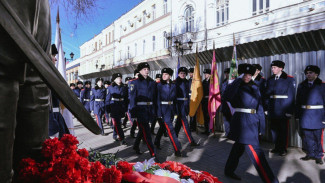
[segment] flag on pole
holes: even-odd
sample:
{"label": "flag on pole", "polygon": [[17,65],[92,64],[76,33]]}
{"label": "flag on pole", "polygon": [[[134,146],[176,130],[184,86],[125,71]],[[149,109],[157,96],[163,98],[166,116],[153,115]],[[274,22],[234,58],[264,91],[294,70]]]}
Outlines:
{"label": "flag on pole", "polygon": [[211,70],[211,75],[209,91],[208,110],[210,118],[210,123],[209,127],[211,131],[211,128],[214,132],[214,124],[216,113],[216,112],[221,104],[221,98],[219,84],[219,79],[217,69],[217,67],[215,55],[215,49],[213,44],[213,56]]}
{"label": "flag on pole", "polygon": [[237,58],[236,47],[235,36],[233,33],[233,52],[231,64],[229,76],[229,80],[232,80],[238,77],[238,72],[237,68],[238,68]]}
{"label": "flag on pole", "polygon": [[[58,50],[58,54],[56,56],[57,61],[56,66],[56,67],[66,81],[66,64],[65,59],[62,42],[61,35],[61,31],[59,23],[60,22],[59,15],[59,9],[58,7],[57,15],[56,34],[55,39],[55,43],[56,45]],[[60,103],[61,112],[67,126],[69,130],[70,134],[75,135],[74,130],[73,117],[71,113],[68,109],[64,107],[62,103]]]}
{"label": "flag on pole", "polygon": [[204,124],[204,118],[201,103],[201,101],[203,97],[203,87],[201,78],[200,73],[199,60],[198,55],[198,51],[196,48],[196,64],[194,70],[191,88],[190,108],[189,116],[193,117],[196,113],[197,115],[197,120],[199,123],[200,124]]}

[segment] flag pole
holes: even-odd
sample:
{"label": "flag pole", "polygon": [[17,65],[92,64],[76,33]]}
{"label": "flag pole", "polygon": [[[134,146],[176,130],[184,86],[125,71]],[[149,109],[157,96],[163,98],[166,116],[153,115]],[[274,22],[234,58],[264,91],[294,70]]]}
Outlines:
{"label": "flag pole", "polygon": [[[196,121],[198,120],[197,116],[197,112],[196,110],[196,114],[195,117],[196,115],[195,119],[196,125],[195,124],[196,128],[196,132],[198,135],[198,124],[200,124]],[[198,43],[196,43],[196,55],[195,53],[196,57],[196,61],[198,57]],[[196,69],[194,69],[194,71],[195,73]],[[199,106],[198,109],[200,106],[199,104]],[[193,74],[194,76],[194,72]]]}

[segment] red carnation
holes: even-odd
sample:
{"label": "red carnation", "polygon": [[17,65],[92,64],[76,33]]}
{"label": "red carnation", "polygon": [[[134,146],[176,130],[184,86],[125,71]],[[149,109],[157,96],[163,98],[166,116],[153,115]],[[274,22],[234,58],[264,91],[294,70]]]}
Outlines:
{"label": "red carnation", "polygon": [[44,157],[49,158],[50,158],[54,159],[58,157],[62,154],[64,148],[64,144],[57,139],[59,138],[55,138],[53,139],[47,139],[43,144],[42,149],[42,153]]}
{"label": "red carnation", "polygon": [[201,171],[201,173],[207,176],[212,179],[213,179],[214,182],[220,182],[217,177],[215,177],[209,173],[205,171]]}
{"label": "red carnation", "polygon": [[35,162],[36,161],[30,158],[26,158],[28,159],[22,159],[21,163],[20,161],[20,166],[21,168],[19,174],[19,179],[23,182],[38,182],[39,180],[40,172],[39,168],[39,164]]}
{"label": "red carnation", "polygon": [[78,152],[78,153],[81,157],[88,158],[89,154],[89,153],[84,147],[83,149],[79,149]]}
{"label": "red carnation", "polygon": [[133,171],[133,166],[127,162],[125,161],[119,161],[117,165],[117,169],[121,171],[123,174],[128,173]]}
{"label": "red carnation", "polygon": [[103,182],[103,179],[102,179],[104,171],[105,171],[105,166],[103,165],[98,161],[94,162],[96,163],[91,162],[91,166],[90,170],[89,175],[90,176],[92,181],[96,183],[100,183]]}
{"label": "red carnation", "polygon": [[116,169],[117,168],[113,165],[114,166],[110,166],[112,167],[110,168],[105,169],[105,171],[103,175],[103,181],[106,183],[120,183],[122,180],[122,172]]}

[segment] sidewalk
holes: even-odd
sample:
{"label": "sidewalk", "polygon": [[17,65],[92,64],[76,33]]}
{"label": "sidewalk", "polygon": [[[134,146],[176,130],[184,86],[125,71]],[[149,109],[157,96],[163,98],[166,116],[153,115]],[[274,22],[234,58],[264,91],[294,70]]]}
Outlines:
{"label": "sidewalk", "polygon": [[[186,157],[175,157],[173,148],[168,137],[162,137],[161,146],[163,150],[156,150],[160,161],[176,161],[184,164],[195,170],[201,170],[206,171],[219,178],[222,182],[227,183],[240,182],[255,183],[262,182],[257,173],[257,172],[245,153],[241,158],[236,172],[242,179],[242,181],[236,181],[225,177],[223,173],[224,167],[232,146],[233,141],[222,138],[223,133],[216,133],[216,136],[212,135],[208,136],[195,133],[197,132],[192,133],[194,139],[201,144],[196,148],[191,148],[182,128],[179,135],[179,139],[182,145],[183,154]],[[268,143],[263,143],[262,146],[266,155],[266,157],[273,171],[277,176],[280,182],[297,183],[318,183],[325,182],[325,165],[316,165],[314,161],[308,161],[306,162],[299,159],[305,155],[300,148],[288,147],[288,156],[282,157],[269,153],[272,147],[272,145]],[[78,139],[81,144],[79,148],[93,149],[105,153],[114,153],[118,152],[118,157],[119,157],[131,162],[143,161],[150,158],[147,146],[143,143],[140,144],[140,149],[145,153],[140,156],[136,155],[132,148],[134,139],[129,136],[130,132],[130,124],[124,130],[128,145],[121,145],[112,138],[113,130],[106,125],[104,125],[107,136],[94,135],[74,119],[75,125],[75,132]],[[155,131],[157,132],[159,126],[157,122]],[[156,138],[153,134],[152,139]]]}

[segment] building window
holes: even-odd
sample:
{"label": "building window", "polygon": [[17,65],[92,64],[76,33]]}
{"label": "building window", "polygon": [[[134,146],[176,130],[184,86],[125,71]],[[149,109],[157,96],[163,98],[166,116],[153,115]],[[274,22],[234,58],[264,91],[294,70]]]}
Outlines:
{"label": "building window", "polygon": [[153,36],[152,41],[153,45],[152,49],[153,47],[153,51],[155,51],[155,36]]}
{"label": "building window", "polygon": [[145,40],[143,40],[143,54],[145,54]]}
{"label": "building window", "polygon": [[164,15],[167,14],[168,10],[167,7],[168,9],[167,4],[167,0],[162,0],[164,1],[163,4],[163,11]]}
{"label": "building window", "polygon": [[146,18],[147,14],[146,11],[143,11],[143,24],[144,26],[146,22]]}
{"label": "building window", "polygon": [[121,62],[122,58],[122,50],[120,50],[119,53],[119,59]]}
{"label": "building window", "polygon": [[109,43],[111,43],[111,32],[109,32]]}
{"label": "building window", "polygon": [[167,49],[168,48],[168,44],[169,42],[167,38],[168,36],[167,32],[166,31],[163,33],[164,39],[164,48]]}
{"label": "building window", "polygon": [[185,11],[185,24],[186,28],[185,30],[186,32],[190,32],[194,31],[194,17],[193,12],[194,10],[192,6],[188,6]]}
{"label": "building window", "polygon": [[216,21],[217,26],[220,26],[225,24],[228,23],[229,17],[229,0],[217,0],[216,3],[216,17],[217,23]]}
{"label": "building window", "polygon": [[253,16],[256,15],[264,13],[269,11],[270,0],[253,0],[253,6],[252,10],[253,10],[252,14]]}
{"label": "building window", "polygon": [[107,39],[108,41],[107,37],[107,33],[105,36],[106,37],[105,40],[105,45],[107,45],[108,44]]}
{"label": "building window", "polygon": [[128,46],[127,49],[127,57],[129,60],[131,56],[130,53],[130,46]]}
{"label": "building window", "polygon": [[135,43],[135,56],[137,56],[137,43]]}
{"label": "building window", "polygon": [[152,19],[153,21],[156,17],[156,5],[152,5]]}

